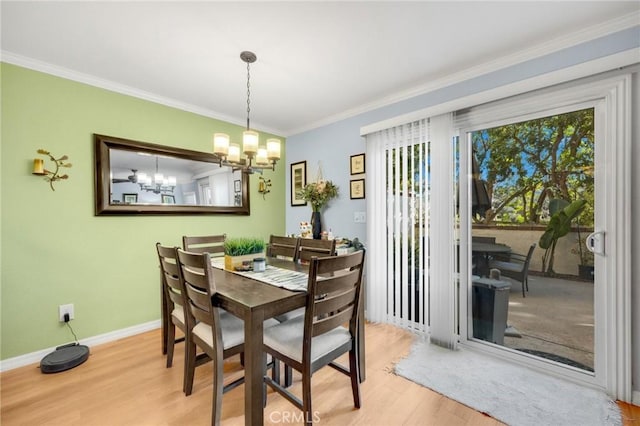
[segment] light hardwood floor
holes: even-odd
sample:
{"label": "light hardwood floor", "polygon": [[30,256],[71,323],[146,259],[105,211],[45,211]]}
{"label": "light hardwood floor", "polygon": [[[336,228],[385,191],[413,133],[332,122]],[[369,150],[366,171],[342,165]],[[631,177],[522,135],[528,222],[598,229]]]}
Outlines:
{"label": "light hardwood floor", "polygon": [[[36,364],[0,374],[1,389],[0,424],[5,425],[210,425],[211,395],[211,363],[197,368],[193,394],[186,398],[182,392],[183,344],[177,345],[173,368],[165,369],[165,357],[161,355],[159,330],[91,348],[90,359],[82,365],[66,372],[47,375],[41,374]],[[314,374],[312,391],[313,403],[322,425],[501,425],[498,421],[393,374],[393,364],[408,353],[414,338],[412,334],[388,325],[366,324],[367,352],[367,380],[361,385],[362,409],[354,410],[348,378],[330,368],[325,368]],[[266,425],[300,424],[300,412],[280,396],[269,391],[265,419]],[[223,395],[222,425],[243,425],[243,385]],[[232,358],[225,367],[227,378],[242,374],[238,358]],[[640,408],[630,406],[625,416],[640,418]],[[294,393],[300,389],[299,377],[294,376]],[[628,418],[624,424],[633,425]]]}

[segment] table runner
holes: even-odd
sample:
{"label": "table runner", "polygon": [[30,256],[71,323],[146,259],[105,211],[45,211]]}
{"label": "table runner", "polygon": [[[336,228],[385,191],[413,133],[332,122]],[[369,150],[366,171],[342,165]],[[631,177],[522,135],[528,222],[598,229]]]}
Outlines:
{"label": "table runner", "polygon": [[[292,291],[307,291],[308,275],[304,273],[276,267],[268,264],[264,272],[244,271],[226,271],[236,274],[262,282]],[[212,266],[218,269],[225,270],[224,265],[224,258],[214,258],[212,261]]]}

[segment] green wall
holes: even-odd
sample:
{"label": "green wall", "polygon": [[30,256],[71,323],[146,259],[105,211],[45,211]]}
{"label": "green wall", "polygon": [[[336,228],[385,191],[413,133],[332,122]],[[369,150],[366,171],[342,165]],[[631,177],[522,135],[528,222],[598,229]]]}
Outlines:
{"label": "green wall", "polygon": [[[280,160],[275,172],[264,172],[274,185],[265,200],[257,191],[258,181],[256,174],[250,177],[251,215],[153,216],[94,217],[94,178],[93,133],[210,152],[213,132],[228,132],[233,140],[239,140],[243,129],[238,126],[83,84],[3,63],[1,70],[2,121],[1,160],[1,336],[1,360],[73,341],[67,326],[58,322],[58,304],[75,304],[75,320],[71,323],[79,339],[85,338],[159,319],[160,305],[157,258],[154,245],[158,241],[168,245],[180,245],[182,235],[225,233],[230,236],[258,236],[267,239],[270,233],[285,233],[285,159]],[[49,150],[55,156],[68,155],[73,167],[67,170],[70,179],[56,183],[54,193],[42,178],[31,174],[32,162],[38,148]],[[45,167],[51,166],[50,160],[45,160]]]}

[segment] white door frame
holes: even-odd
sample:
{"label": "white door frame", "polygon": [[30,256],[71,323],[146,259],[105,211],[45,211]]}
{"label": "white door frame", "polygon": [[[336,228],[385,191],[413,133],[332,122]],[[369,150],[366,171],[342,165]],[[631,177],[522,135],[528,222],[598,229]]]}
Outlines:
{"label": "white door frame", "polygon": [[[470,259],[463,243],[470,244],[471,239],[469,209],[470,199],[461,200],[460,259],[461,270],[460,307],[460,340],[462,345],[498,356],[556,376],[564,377],[576,382],[603,389],[614,398],[630,402],[632,392],[631,375],[631,235],[631,80],[630,73],[606,78],[594,77],[516,97],[473,108],[459,116],[461,170],[469,170],[469,146],[465,137],[467,132],[525,120],[535,117],[591,106],[595,108],[596,170],[596,230],[605,232],[605,257],[596,255],[595,298],[595,365],[592,373],[529,356],[504,347],[468,339],[471,322],[468,313],[471,309],[470,295]],[[468,194],[468,179],[460,179],[461,194]]]}

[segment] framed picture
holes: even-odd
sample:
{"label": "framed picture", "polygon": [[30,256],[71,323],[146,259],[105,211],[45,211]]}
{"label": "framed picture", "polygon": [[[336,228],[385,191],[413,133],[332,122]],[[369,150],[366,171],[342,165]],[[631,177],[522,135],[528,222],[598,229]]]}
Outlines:
{"label": "framed picture", "polygon": [[362,154],[352,155],[350,158],[350,174],[353,175],[365,173],[365,155],[363,152]]}
{"label": "framed picture", "polygon": [[291,206],[306,206],[307,202],[298,195],[299,191],[300,191],[305,187],[307,183],[306,172],[306,160],[301,162],[293,163],[291,165]]}
{"label": "framed picture", "polygon": [[237,192],[241,192],[241,181],[239,180],[234,180],[234,192],[239,193]]}
{"label": "framed picture", "polygon": [[123,193],[122,196],[122,202],[128,204],[137,203],[138,195],[137,193]]}
{"label": "framed picture", "polygon": [[365,199],[365,180],[363,179],[350,180],[350,199]]}
{"label": "framed picture", "polygon": [[163,204],[175,204],[175,199],[174,195],[163,194],[161,195],[162,203]]}

